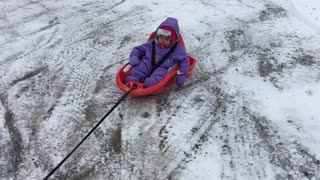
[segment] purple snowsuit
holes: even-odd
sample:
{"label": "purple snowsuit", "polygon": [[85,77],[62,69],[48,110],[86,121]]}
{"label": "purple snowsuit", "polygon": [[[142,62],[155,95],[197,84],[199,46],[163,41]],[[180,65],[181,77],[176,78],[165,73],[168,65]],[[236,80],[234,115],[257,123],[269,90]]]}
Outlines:
{"label": "purple snowsuit", "polygon": [[[167,74],[169,69],[175,65],[180,63],[180,69],[177,75],[176,80],[176,84],[179,86],[183,86],[190,64],[189,59],[183,46],[179,42],[177,45],[174,52],[157,68],[152,72],[152,42],[155,41],[155,58],[157,62],[169,51],[171,47],[167,48],[161,48],[156,40],[156,35],[154,39],[149,40],[145,43],[139,46],[133,48],[130,54],[129,64],[133,67],[131,73],[125,80],[125,83],[132,82],[144,82],[144,87],[149,87],[154,85],[161,81]],[[160,25],[157,29],[163,26],[167,26],[172,27],[175,31],[178,37],[180,37],[179,31],[178,20],[174,18],[169,17],[163,22]]]}

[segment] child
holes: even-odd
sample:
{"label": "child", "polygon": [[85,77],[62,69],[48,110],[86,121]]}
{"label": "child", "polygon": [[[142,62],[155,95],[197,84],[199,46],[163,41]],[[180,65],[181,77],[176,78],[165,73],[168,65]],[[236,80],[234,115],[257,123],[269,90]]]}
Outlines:
{"label": "child", "polygon": [[133,48],[130,54],[129,63],[133,67],[131,73],[125,80],[125,84],[129,82],[135,82],[144,83],[144,87],[148,88],[149,87],[154,85],[161,81],[167,74],[169,69],[175,65],[180,63],[180,69],[177,74],[176,78],[176,82],[177,86],[182,87],[186,79],[186,74],[188,71],[190,64],[189,59],[183,46],[179,42],[179,37],[180,39],[178,20],[174,18],[170,17],[163,21],[157,29],[154,39],[150,39],[145,43],[139,46]]}

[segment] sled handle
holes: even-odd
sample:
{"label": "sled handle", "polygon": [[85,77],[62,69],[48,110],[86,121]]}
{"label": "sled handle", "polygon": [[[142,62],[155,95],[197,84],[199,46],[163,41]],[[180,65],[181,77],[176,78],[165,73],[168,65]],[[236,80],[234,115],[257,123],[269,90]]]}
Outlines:
{"label": "sled handle", "polygon": [[131,71],[132,66],[128,63],[124,65],[121,69],[122,72],[127,73],[130,69]]}

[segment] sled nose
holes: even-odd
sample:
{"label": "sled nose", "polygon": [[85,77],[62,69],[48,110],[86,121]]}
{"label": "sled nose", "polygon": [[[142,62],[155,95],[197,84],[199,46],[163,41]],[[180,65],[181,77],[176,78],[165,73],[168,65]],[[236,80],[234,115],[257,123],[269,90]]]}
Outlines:
{"label": "sled nose", "polygon": [[136,89],[140,89],[144,88],[144,87],[143,83],[133,82],[129,82],[125,85],[128,87],[131,89],[131,88]]}

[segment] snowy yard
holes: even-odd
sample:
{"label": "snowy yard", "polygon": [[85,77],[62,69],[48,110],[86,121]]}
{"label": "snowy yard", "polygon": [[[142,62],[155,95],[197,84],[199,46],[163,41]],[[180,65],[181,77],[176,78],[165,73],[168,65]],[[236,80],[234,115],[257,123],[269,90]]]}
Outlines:
{"label": "snowy yard", "polygon": [[129,96],[118,107],[50,179],[131,180],[150,179],[189,180],[320,180],[320,0],[314,0],[196,0],[192,1],[180,0],[173,1],[163,0],[156,1],[96,0],[58,1],[0,0],[0,179],[19,180],[43,179],[82,139],[123,94],[116,85],[115,78],[118,69],[128,61],[128,56],[132,48],[144,42],[162,21],[169,16],[178,18],[188,53],[198,60],[192,76],[187,81],[185,87],[179,88],[174,85],[168,88],[161,95],[140,97]]}

